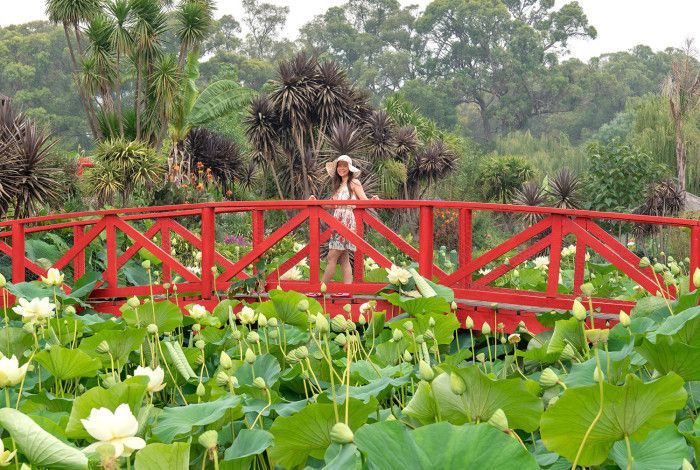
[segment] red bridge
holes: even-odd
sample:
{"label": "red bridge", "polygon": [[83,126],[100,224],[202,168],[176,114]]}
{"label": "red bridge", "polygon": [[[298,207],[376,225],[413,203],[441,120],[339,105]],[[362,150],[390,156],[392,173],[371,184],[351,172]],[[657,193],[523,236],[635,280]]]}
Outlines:
{"label": "red bridge", "polygon": [[[647,291],[654,293],[664,289],[662,280],[649,268],[639,268],[640,258],[598,225],[598,221],[616,221],[682,227],[689,230],[690,273],[700,266],[700,221],[626,214],[484,203],[428,201],[353,201],[358,228],[353,232],[338,222],[322,207],[349,204],[337,201],[247,201],[120,209],[54,215],[0,222],[0,252],[10,256],[12,265],[11,282],[17,283],[46,274],[47,264],[28,255],[28,239],[52,233],[65,240],[67,248],[54,256],[52,266],[61,270],[72,267],[75,280],[86,272],[86,255],[102,253],[102,281],[88,298],[97,311],[116,313],[126,297],[149,294],[149,285],[125,285],[124,266],[143,248],[161,260],[162,283],[154,286],[154,295],[165,294],[162,284],[176,280],[178,293],[182,296],[212,306],[218,296],[235,282],[254,275],[255,263],[291,232],[308,240],[305,246],[282,263],[278,270],[266,275],[263,281],[268,289],[278,286],[302,292],[318,291],[320,287],[320,249],[334,230],[357,246],[354,262],[354,284],[329,283],[328,292],[352,292],[353,298],[331,301],[330,311],[340,311],[344,303],[351,302],[355,316],[359,305],[386,285],[365,280],[364,257],[370,257],[381,267],[391,267],[389,257],[366,241],[364,235],[373,229],[393,247],[417,262],[422,275],[454,289],[460,320],[471,314],[477,325],[493,318],[493,304],[497,302],[499,319],[509,331],[522,319],[533,331],[542,330],[532,312],[569,310],[583,283],[586,252],[598,254]],[[535,214],[541,219],[483,254],[474,257],[472,234],[472,216],[477,212]],[[217,219],[234,213],[243,214],[252,225],[252,248],[237,259],[231,259],[216,249]],[[453,272],[444,272],[434,262],[435,210],[452,210],[458,213],[457,267]],[[493,282],[522,263],[546,251],[550,253],[546,290],[542,292],[494,287]],[[376,209],[409,209],[419,210],[419,243],[417,248],[404,240],[376,216]],[[576,241],[573,281],[574,294],[560,294],[561,252],[565,236]],[[188,268],[171,253],[173,236],[201,254],[200,273]],[[596,297],[592,302],[604,318],[622,311],[630,312],[633,302]],[[278,280],[278,273],[284,273],[307,257],[310,277],[304,280]],[[267,230],[265,217],[275,211],[287,220],[279,226]],[[475,278],[475,272],[495,262],[500,264],[481,277]],[[674,296],[672,288],[665,295]]]}

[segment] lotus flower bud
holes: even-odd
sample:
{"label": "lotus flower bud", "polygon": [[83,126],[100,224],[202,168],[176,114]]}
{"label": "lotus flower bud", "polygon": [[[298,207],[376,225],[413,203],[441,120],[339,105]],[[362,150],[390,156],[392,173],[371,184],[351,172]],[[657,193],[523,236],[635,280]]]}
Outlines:
{"label": "lotus flower bud", "polygon": [[573,304],[572,313],[575,318],[579,321],[584,321],[586,317],[587,311],[586,313],[586,309],[582,303],[577,299],[575,299]]}
{"label": "lotus flower bud", "polygon": [[206,345],[205,341],[200,339],[195,342],[195,346],[197,349],[202,350],[204,349]]}
{"label": "lotus flower bud", "polygon": [[474,325],[474,322],[471,316],[467,316],[465,320],[465,328],[469,330],[473,329]]}
{"label": "lotus flower bud", "polygon": [[684,458],[682,462],[681,470],[694,470],[694,468],[692,464],[685,458]]}
{"label": "lotus flower bud", "polygon": [[253,381],[253,386],[254,386],[259,389],[263,390],[267,388],[267,386],[264,379],[261,377],[256,377]]}
{"label": "lotus flower bud", "polygon": [[628,314],[627,315],[624,311],[620,311],[619,316],[619,320],[620,324],[624,327],[629,327],[631,323],[631,320]]}
{"label": "lotus flower bud", "polygon": [[550,368],[546,368],[542,373],[539,380],[539,383],[542,387],[547,388],[552,387],[558,384],[560,380],[556,373]]}
{"label": "lotus flower bud", "polygon": [[163,283],[163,285],[162,285],[165,290],[169,290],[171,286],[171,284],[169,283]]}
{"label": "lotus flower bud", "polygon": [[393,329],[392,336],[392,341],[395,342],[401,341],[403,337],[403,334],[400,329],[396,328],[397,329]]}
{"label": "lotus flower bud", "polygon": [[101,354],[106,354],[110,351],[110,347],[107,341],[103,339],[98,345],[95,351]]}
{"label": "lotus flower bud", "polygon": [[403,324],[405,330],[410,333],[414,331],[414,326],[412,321],[410,319]]}
{"label": "lotus flower bud", "polygon": [[405,350],[402,357],[403,361],[408,363],[412,362],[413,357],[412,356],[408,351],[409,350]]}
{"label": "lotus flower bud", "polygon": [[276,339],[278,336],[278,330],[274,329],[275,330],[271,330],[268,334],[269,338]]}
{"label": "lotus flower bud", "polygon": [[112,374],[107,374],[102,381],[103,388],[104,387],[108,389],[117,384],[116,379]]}
{"label": "lotus flower bud", "polygon": [[207,449],[212,449],[217,447],[218,441],[218,432],[215,430],[208,430],[201,434],[198,439],[199,444],[203,447]]}
{"label": "lotus flower bud", "polygon": [[278,321],[276,317],[273,317],[267,320],[268,327],[275,328],[278,326]]}
{"label": "lotus flower bud", "polygon": [[297,309],[300,311],[305,312],[309,310],[310,306],[308,299],[305,298],[305,299],[300,300],[297,305]]}
{"label": "lotus flower bud", "polygon": [[344,312],[349,313],[347,314],[351,313],[352,308],[351,304],[345,304],[343,307]]}
{"label": "lotus flower bud", "polygon": [[352,443],[354,439],[354,435],[352,431],[346,424],[342,422],[337,422],[332,428],[330,434],[331,441],[338,444],[347,444]]}
{"label": "lotus flower bud", "polygon": [[74,315],[76,314],[76,310],[74,306],[70,305],[67,305],[64,310],[64,314],[69,315]]}
{"label": "lotus flower bud", "polygon": [[221,367],[227,370],[231,369],[233,364],[232,363],[231,357],[224,351],[223,350],[220,354],[220,363]]}
{"label": "lotus flower bud", "polygon": [[429,317],[428,324],[429,327],[432,328],[435,326],[435,319],[433,317]]}
{"label": "lotus flower bud", "polygon": [[151,264],[150,260],[144,260],[141,264],[144,269],[149,270],[151,269]]}
{"label": "lotus flower bud", "polygon": [[139,299],[135,296],[132,297],[127,300],[127,302],[128,306],[132,308],[136,308],[141,304]]}
{"label": "lotus flower bud", "polygon": [[518,269],[513,269],[512,274],[512,275],[514,278],[518,278],[520,274]]}
{"label": "lotus flower bud", "polygon": [[604,374],[603,373],[601,369],[597,366],[596,366],[593,374],[593,378],[595,382],[601,382],[605,380]]}
{"label": "lotus flower bud", "polygon": [[256,355],[251,348],[247,348],[244,357],[245,362],[249,364],[250,364],[254,363],[256,359]]}
{"label": "lotus flower bud", "polygon": [[264,314],[260,313],[258,316],[258,326],[262,328],[264,328],[268,325],[268,321],[266,316]]}
{"label": "lotus flower bud", "polygon": [[641,258],[640,260],[639,267],[643,269],[644,268],[648,268],[651,264],[649,258],[645,256],[646,257]]}
{"label": "lotus flower bud", "polygon": [[551,398],[548,403],[548,407],[552,406],[554,404],[558,401],[559,397],[560,396],[555,396]]}
{"label": "lotus flower bud", "polygon": [[483,335],[487,335],[491,334],[491,328],[487,321],[482,324],[482,326],[481,331]]}
{"label": "lotus flower bud", "polygon": [[327,335],[330,331],[330,325],[328,321],[325,316],[320,313],[318,313],[315,318],[316,318],[316,323],[315,330],[321,335]]}
{"label": "lotus flower bud", "polygon": [[460,376],[453,372],[450,372],[450,384],[452,393],[456,395],[462,395],[466,390],[466,384]]}
{"label": "lotus flower bud", "polygon": [[196,391],[196,395],[201,398],[202,397],[204,397],[206,393],[206,389],[202,382],[200,382],[197,387]]}
{"label": "lotus flower bud", "polygon": [[0,288],[4,288],[5,287],[7,282],[5,277],[0,272]]}
{"label": "lotus flower bud", "polygon": [[433,380],[434,376],[434,372],[430,365],[423,360],[419,360],[419,377],[423,380],[429,382]]}
{"label": "lotus flower bud", "polygon": [[147,332],[152,335],[156,335],[158,332],[158,328],[156,324],[152,323],[147,326]]}
{"label": "lotus flower bud", "polygon": [[247,336],[246,338],[247,342],[252,343],[259,343],[260,339],[259,334],[255,331],[250,331]]}
{"label": "lotus flower bud", "polygon": [[456,302],[454,301],[452,301],[451,304],[451,309],[454,310],[452,311],[457,310],[458,306]]}
{"label": "lotus flower bud", "polygon": [[196,334],[200,332],[201,328],[201,324],[197,323],[196,323],[192,325],[192,331]]}
{"label": "lotus flower bud", "polygon": [[320,286],[320,290],[322,294],[325,294],[327,291],[327,287],[325,283],[326,282],[322,282]]}
{"label": "lotus flower bud", "polygon": [[366,323],[366,319],[363,313],[360,313],[359,317],[358,318],[358,324],[361,324],[359,325],[364,326]]}
{"label": "lotus flower bud", "polygon": [[581,285],[581,292],[587,297],[592,297],[592,296],[594,292],[594,287],[592,283],[588,282]]}
{"label": "lotus flower bud", "polygon": [[489,419],[488,423],[497,429],[503,432],[507,432],[509,430],[507,418],[503,410],[499,408],[493,414]]}

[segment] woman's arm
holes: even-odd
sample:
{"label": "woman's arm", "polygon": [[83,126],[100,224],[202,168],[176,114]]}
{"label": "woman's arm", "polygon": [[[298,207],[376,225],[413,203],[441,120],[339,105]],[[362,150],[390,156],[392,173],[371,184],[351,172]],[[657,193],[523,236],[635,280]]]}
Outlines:
{"label": "woman's arm", "polygon": [[[336,207],[334,206],[322,205],[321,207],[325,209],[333,209]],[[315,195],[311,195],[309,198],[309,200],[317,200],[316,196]]]}
{"label": "woman's arm", "polygon": [[[356,197],[360,200],[367,200],[369,199],[365,193],[363,188],[362,185],[359,180],[353,180],[352,183],[352,187]],[[370,198],[373,200],[377,200],[380,198],[376,195],[375,195]]]}

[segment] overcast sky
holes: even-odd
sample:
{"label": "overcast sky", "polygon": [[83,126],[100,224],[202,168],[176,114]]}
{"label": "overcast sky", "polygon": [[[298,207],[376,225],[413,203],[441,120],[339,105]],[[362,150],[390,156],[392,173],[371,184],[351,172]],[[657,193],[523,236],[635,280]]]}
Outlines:
{"label": "overcast sky", "polygon": [[[638,44],[647,44],[655,50],[660,50],[670,46],[681,47],[686,38],[695,38],[700,43],[700,0],[579,0],[591,24],[598,30],[598,38],[594,40],[578,40],[571,43],[569,47],[571,55],[585,60],[604,53],[629,49]],[[266,0],[271,3],[290,6],[290,13],[284,34],[290,38],[296,38],[298,28],[315,16],[324,12],[328,7],[342,4],[346,0]],[[0,26],[26,22],[45,18],[45,0],[0,0],[1,9]],[[218,15],[231,14],[239,19],[242,13],[241,2],[237,0],[218,0]],[[422,10],[430,0],[400,0],[403,5],[418,4]],[[565,0],[557,0],[557,5],[564,4]]]}

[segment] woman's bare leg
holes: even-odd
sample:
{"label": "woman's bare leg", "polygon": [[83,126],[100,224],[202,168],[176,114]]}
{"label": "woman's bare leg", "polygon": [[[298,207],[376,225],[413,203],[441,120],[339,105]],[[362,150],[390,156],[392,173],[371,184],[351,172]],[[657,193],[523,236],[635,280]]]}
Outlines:
{"label": "woman's bare leg", "polygon": [[327,256],[327,266],[322,279],[322,283],[328,284],[332,279],[335,274],[338,259],[344,251],[335,249],[330,249]]}
{"label": "woman's bare leg", "polygon": [[346,285],[352,283],[352,267],[350,261],[349,252],[345,249],[340,257],[341,270],[343,277],[343,281]]}

